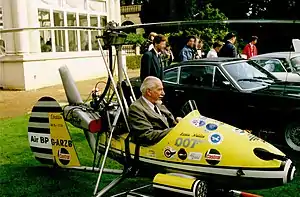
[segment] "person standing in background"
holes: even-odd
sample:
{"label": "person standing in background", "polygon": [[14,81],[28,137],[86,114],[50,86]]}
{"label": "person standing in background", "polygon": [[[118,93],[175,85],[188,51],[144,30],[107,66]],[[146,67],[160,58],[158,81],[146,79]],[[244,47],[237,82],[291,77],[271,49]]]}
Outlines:
{"label": "person standing in background", "polygon": [[165,50],[163,50],[162,55],[163,57],[164,67],[170,66],[174,59],[173,53],[172,52],[171,47],[169,43],[167,43],[166,46]]}
{"label": "person standing in background", "polygon": [[213,47],[208,53],[207,56],[207,58],[216,58],[218,57],[218,53],[222,47],[223,45],[223,43],[216,41],[218,42],[214,42]]}
{"label": "person standing in background", "polygon": [[236,35],[233,33],[228,33],[225,38],[226,38],[226,42],[225,43],[221,49],[218,56],[221,57],[238,57],[237,52],[237,50],[235,46],[234,45],[236,41]]}
{"label": "person standing in background", "polygon": [[143,81],[146,77],[150,76],[154,76],[162,80],[163,78],[163,63],[161,55],[162,51],[164,51],[166,44],[167,38],[162,35],[156,35],[153,40],[154,46],[151,50],[146,52],[142,57],[141,61],[140,76],[141,81]]}
{"label": "person standing in background", "polygon": [[247,44],[244,48],[242,53],[246,55],[248,60],[249,58],[250,60],[250,58],[257,55],[258,54],[256,45],[258,38],[257,36],[252,36],[251,38],[251,42]]}
{"label": "person standing in background", "polygon": [[204,55],[203,48],[204,44],[202,39],[197,38],[196,40],[195,47],[195,59],[202,59],[200,58],[204,57],[205,53]]}
{"label": "person standing in background", "polygon": [[154,32],[152,32],[149,34],[149,38],[148,38],[150,45],[149,43],[148,51],[151,51],[154,47],[153,41],[155,36],[156,36],[158,35]]}
{"label": "person standing in background", "polygon": [[151,32],[148,37],[148,40],[142,45],[141,49],[141,53],[143,54],[148,51],[151,51],[153,48],[154,47],[153,42],[155,36],[157,36],[157,33],[153,32]]}
{"label": "person standing in background", "polygon": [[179,60],[182,61],[193,60],[195,55],[194,50],[196,38],[195,36],[189,36],[188,39],[187,43],[182,49],[180,52],[179,56]]}

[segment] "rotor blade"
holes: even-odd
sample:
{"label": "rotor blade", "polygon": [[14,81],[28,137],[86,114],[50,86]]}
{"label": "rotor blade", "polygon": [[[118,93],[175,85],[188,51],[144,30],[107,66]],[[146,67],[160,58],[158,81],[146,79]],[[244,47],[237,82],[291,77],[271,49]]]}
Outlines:
{"label": "rotor blade", "polygon": [[129,29],[134,28],[142,28],[156,26],[181,26],[190,25],[209,24],[244,24],[242,23],[247,24],[251,23],[256,24],[273,24],[271,23],[280,24],[300,24],[300,20],[271,20],[253,19],[246,19],[242,20],[203,20],[183,21],[178,21],[162,22],[152,23],[138,24],[123,26],[116,27],[116,29],[121,30]]}
{"label": "rotor blade", "polygon": [[4,33],[17,32],[24,31],[41,30],[103,30],[106,28],[102,27],[97,27],[81,26],[82,27],[76,26],[57,26],[53,27],[32,27],[18,28],[0,29],[0,33]]}

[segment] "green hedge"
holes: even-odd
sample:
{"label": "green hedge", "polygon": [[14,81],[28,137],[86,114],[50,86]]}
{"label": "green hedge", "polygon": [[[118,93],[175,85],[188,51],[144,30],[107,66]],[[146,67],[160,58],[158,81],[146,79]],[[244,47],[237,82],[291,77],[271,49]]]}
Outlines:
{"label": "green hedge", "polygon": [[126,56],[126,64],[128,69],[139,69],[140,67],[141,59],[142,55],[137,55],[133,56]]}

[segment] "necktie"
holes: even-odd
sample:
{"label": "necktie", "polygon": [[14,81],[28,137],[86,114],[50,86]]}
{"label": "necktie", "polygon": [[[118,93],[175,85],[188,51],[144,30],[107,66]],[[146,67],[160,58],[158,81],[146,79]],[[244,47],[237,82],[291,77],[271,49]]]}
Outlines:
{"label": "necktie", "polygon": [[160,114],[158,109],[156,105],[154,105],[154,109],[157,114]]}

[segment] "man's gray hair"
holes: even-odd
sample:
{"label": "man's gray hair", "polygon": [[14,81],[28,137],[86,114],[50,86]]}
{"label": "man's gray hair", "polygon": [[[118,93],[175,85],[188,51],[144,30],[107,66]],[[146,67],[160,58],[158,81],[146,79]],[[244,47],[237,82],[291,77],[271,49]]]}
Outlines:
{"label": "man's gray hair", "polygon": [[143,96],[145,94],[147,89],[152,89],[157,87],[157,85],[158,87],[157,82],[162,81],[158,78],[153,76],[149,76],[145,78],[140,88],[140,90],[142,93]]}

